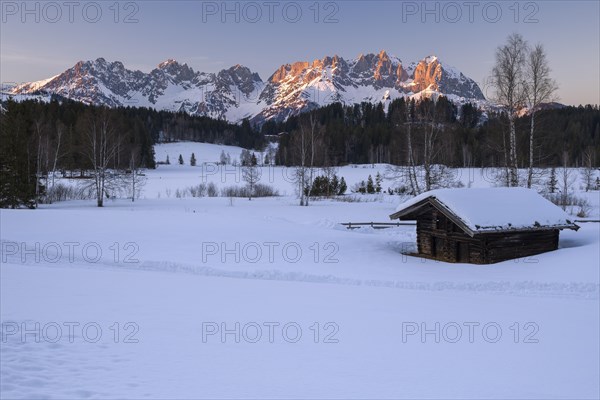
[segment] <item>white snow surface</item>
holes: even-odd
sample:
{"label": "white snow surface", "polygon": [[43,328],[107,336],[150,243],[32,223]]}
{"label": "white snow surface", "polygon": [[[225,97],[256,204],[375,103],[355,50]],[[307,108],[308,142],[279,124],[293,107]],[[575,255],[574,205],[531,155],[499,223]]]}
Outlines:
{"label": "white snow surface", "polygon": [[397,206],[396,213],[428,198],[434,198],[460,218],[473,232],[481,232],[499,230],[534,228],[538,226],[548,227],[573,225],[572,218],[561,209],[540,195],[533,189],[515,187],[511,188],[476,188],[438,189],[423,193]]}
{"label": "white snow surface", "polygon": [[[345,229],[341,222],[387,221],[400,199],[394,195],[355,196],[356,202],[321,200],[299,208],[289,168],[264,169],[261,181],[279,189],[281,197],[255,199],[175,198],[175,190],[211,181],[220,187],[243,184],[233,167],[213,168],[222,150],[239,157],[240,148],[198,143],[173,143],[156,146],[157,161],[169,156],[172,163],[144,173],[149,179],[140,200],[107,200],[104,208],[95,208],[93,199],[43,205],[37,210],[0,210],[1,255],[0,260],[0,399],[58,399],[337,398],[519,399],[564,398],[593,399],[599,398],[600,230],[597,223],[582,224],[580,231],[561,231],[558,251],[491,265],[448,264],[405,255],[416,248],[415,227]],[[349,185],[386,170],[385,164],[345,166],[337,170]],[[467,186],[491,187],[483,170],[460,169],[455,176]],[[576,192],[590,201],[593,219],[598,219],[599,192]],[[188,164],[192,151],[198,160],[196,168]],[[176,165],[180,153],[186,165]],[[207,326],[219,331],[207,335]],[[419,330],[407,336],[407,327]]]}

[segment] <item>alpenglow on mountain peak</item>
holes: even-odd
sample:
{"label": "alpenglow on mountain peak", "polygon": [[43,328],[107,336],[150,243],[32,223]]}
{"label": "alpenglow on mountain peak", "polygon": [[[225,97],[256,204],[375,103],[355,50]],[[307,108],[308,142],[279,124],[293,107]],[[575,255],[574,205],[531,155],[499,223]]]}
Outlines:
{"label": "alpenglow on mountain peak", "polygon": [[110,62],[102,58],[91,61],[81,61],[57,76],[45,80],[18,85],[3,93],[3,97],[9,96],[36,97],[46,99],[53,95],[87,103],[112,107],[125,106],[149,107],[161,110],[179,111],[237,122],[247,117],[257,124],[272,119],[280,121],[296,114],[335,102],[340,102],[349,105],[363,102],[384,103],[400,97],[415,97],[444,95],[456,103],[472,102],[485,105],[485,97],[477,84],[458,70],[441,62],[437,56],[430,55],[416,62],[407,63],[383,50],[378,53],[359,54],[355,59],[348,59],[335,55],[309,61],[298,61],[279,66],[265,82],[247,67],[239,64],[215,73],[198,72],[174,59],[166,59],[149,73],[128,69],[119,61]]}
{"label": "alpenglow on mountain peak", "polygon": [[158,64],[157,68],[161,69],[166,68],[171,65],[179,65],[179,63],[177,60],[173,59],[168,59]]}

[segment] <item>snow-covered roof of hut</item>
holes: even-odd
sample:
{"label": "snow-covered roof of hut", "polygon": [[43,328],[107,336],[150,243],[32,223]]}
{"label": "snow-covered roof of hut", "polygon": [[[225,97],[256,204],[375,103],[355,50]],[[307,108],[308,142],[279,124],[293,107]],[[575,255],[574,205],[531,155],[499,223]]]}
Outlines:
{"label": "snow-covered roof of hut", "polygon": [[470,188],[466,189],[439,189],[423,193],[401,204],[390,218],[408,220],[413,219],[421,212],[423,207],[429,204],[436,208],[462,228],[471,236],[478,233],[519,230],[560,229],[575,229],[579,228],[564,211],[540,195],[535,190],[523,188]]}

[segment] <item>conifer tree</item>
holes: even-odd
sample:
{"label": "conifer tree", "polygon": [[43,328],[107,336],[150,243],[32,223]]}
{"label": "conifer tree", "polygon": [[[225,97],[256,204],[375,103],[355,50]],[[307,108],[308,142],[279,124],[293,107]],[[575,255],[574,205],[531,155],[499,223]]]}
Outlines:
{"label": "conifer tree", "polygon": [[330,189],[328,193],[328,197],[331,194],[338,194],[340,187],[340,183],[338,178],[336,174],[334,174],[330,184],[329,187]]}
{"label": "conifer tree", "polygon": [[347,185],[343,176],[340,181],[339,188],[337,194],[340,195],[344,195],[347,189]]}
{"label": "conifer tree", "polygon": [[381,193],[382,189],[382,186],[381,186],[383,179],[380,173],[379,172],[376,174],[375,183],[375,192],[377,193]]}
{"label": "conifer tree", "polygon": [[372,176],[370,174],[367,181],[366,190],[366,192],[370,194],[376,193],[375,192],[375,188]]}
{"label": "conifer tree", "polygon": [[550,177],[548,183],[548,188],[550,192],[551,193],[555,193],[557,189],[558,182],[556,174],[556,170],[555,167],[552,167]]}
{"label": "conifer tree", "polygon": [[[23,206],[30,208],[35,208],[37,203],[36,194],[36,183],[38,179],[35,173],[35,169],[28,156],[27,130],[20,112],[23,108],[18,104],[10,101],[5,104],[5,111],[0,111],[0,208],[17,208]],[[44,189],[38,183],[38,189]]]}

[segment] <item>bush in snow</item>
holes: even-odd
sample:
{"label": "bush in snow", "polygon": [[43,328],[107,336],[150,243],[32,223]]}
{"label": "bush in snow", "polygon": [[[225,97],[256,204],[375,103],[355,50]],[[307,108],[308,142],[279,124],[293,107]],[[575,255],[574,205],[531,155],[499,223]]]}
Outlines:
{"label": "bush in snow", "polygon": [[228,152],[227,155],[224,150],[222,150],[220,155],[220,159],[219,163],[222,165],[226,165],[231,164],[231,157]]}
{"label": "bush in snow", "polygon": [[218,197],[219,193],[219,191],[215,183],[214,182],[210,182],[207,186],[206,189],[206,193],[208,197]]}
{"label": "bush in snow", "polygon": [[[232,186],[226,187],[221,190],[221,197],[250,197],[251,191],[251,187],[247,185],[245,186]],[[252,196],[255,197],[272,197],[279,196],[279,192],[271,186],[263,184],[259,183],[255,184]]]}
{"label": "bush in snow", "polygon": [[40,199],[40,203],[50,204],[56,202],[72,200],[86,200],[93,199],[95,196],[93,192],[81,187],[68,185],[60,183],[58,183],[46,190],[46,192],[44,197]]}
{"label": "bush in snow", "polygon": [[257,197],[274,197],[279,196],[279,192],[276,189],[271,186],[264,184],[260,184],[260,183],[255,185],[254,190],[254,196]]}
{"label": "bush in snow", "polygon": [[402,196],[410,194],[410,188],[405,185],[400,185],[394,188],[388,188],[388,194],[393,195],[398,195]]}
{"label": "bush in snow", "polygon": [[207,186],[204,182],[199,184],[188,188],[186,190],[191,196],[192,197],[205,197],[207,193]]}
{"label": "bush in snow", "polygon": [[379,200],[376,197],[372,196],[367,197],[361,196],[352,195],[348,195],[346,196],[337,196],[332,198],[332,199],[340,202],[351,203],[376,202]]}
{"label": "bush in snow", "polygon": [[578,197],[571,193],[567,193],[566,195],[562,193],[548,193],[543,196],[553,203],[561,208],[566,211],[570,208],[570,212],[575,214],[579,217],[587,217],[590,213],[591,207],[588,201],[584,198]]}

